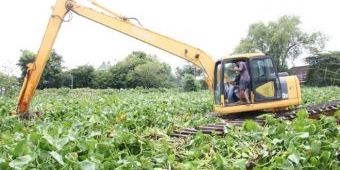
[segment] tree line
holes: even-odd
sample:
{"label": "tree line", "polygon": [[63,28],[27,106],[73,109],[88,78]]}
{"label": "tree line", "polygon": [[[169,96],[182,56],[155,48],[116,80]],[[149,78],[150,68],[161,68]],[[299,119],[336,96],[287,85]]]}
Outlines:
{"label": "tree line", "polygon": [[[64,71],[65,69],[62,65],[63,61],[61,56],[54,50],[52,50],[40,81],[37,88],[39,89],[50,88],[59,88],[63,87],[76,88],[92,88],[99,89],[114,88],[119,89],[124,88],[134,88],[138,87],[147,88],[176,88],[183,87],[185,91],[197,90],[201,88],[206,88],[206,85],[201,81],[196,82],[196,76],[200,76],[200,71],[194,66],[189,64],[181,68],[176,68],[176,74],[172,73],[170,65],[159,61],[156,55],[150,55],[140,51],[133,52],[127,56],[124,60],[112,65],[108,62],[103,62],[102,65],[97,68],[91,65],[84,65],[68,70]],[[22,54],[17,64],[21,69],[22,73],[20,79],[22,81],[26,74],[26,64],[33,62],[35,58],[35,54],[28,50],[22,50]],[[191,81],[195,82],[195,88],[191,89],[184,88],[186,81],[191,82]],[[193,72],[199,73],[194,76]]]}

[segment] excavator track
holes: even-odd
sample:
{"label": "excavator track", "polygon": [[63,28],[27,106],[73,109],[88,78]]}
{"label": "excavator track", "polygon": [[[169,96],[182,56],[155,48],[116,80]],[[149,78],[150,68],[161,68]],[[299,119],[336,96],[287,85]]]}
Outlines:
{"label": "excavator track", "polygon": [[[233,126],[242,126],[245,121],[250,120],[254,121],[261,125],[265,124],[265,118],[256,118],[260,113],[248,113],[250,114],[241,115],[236,118],[233,116],[217,116],[221,118],[221,121],[219,122],[193,128],[186,128],[182,130],[178,131],[174,131],[170,136],[177,137],[186,137],[194,135],[198,132],[201,132],[205,134],[209,134],[220,135],[222,136],[226,134],[226,128]],[[299,110],[304,109],[309,113],[309,118],[314,119],[319,119],[321,115],[332,116],[336,112],[340,105],[340,100],[336,100],[334,101],[326,102],[308,106],[296,108],[291,110],[283,111],[274,114],[274,118],[279,118],[285,120],[293,120],[297,116],[296,114]]]}

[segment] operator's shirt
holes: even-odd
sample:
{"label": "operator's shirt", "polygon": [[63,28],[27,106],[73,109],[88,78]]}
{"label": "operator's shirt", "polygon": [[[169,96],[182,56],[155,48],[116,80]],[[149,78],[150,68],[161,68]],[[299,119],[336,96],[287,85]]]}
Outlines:
{"label": "operator's shirt", "polygon": [[248,69],[246,63],[241,61],[239,64],[239,68],[241,69],[240,74],[241,78],[240,76],[240,81],[250,82],[250,78]]}

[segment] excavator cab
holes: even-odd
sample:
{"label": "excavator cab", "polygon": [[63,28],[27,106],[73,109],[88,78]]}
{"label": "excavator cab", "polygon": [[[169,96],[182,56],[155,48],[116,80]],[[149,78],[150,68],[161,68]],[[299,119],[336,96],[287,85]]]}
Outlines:
{"label": "excavator cab", "polygon": [[[214,94],[215,110],[218,110],[218,114],[229,114],[262,110],[285,109],[290,106],[300,103],[298,96],[293,95],[298,91],[288,92],[292,89],[300,89],[297,80],[287,74],[279,74],[273,64],[272,58],[261,53],[252,53],[250,54],[245,54],[225,57],[217,61],[215,65],[214,78]],[[228,69],[237,67],[236,60],[241,60],[245,62],[248,68],[251,81],[247,91],[250,99],[251,103],[242,105],[238,104],[234,101],[226,103],[227,99],[226,82],[232,82],[236,77],[238,73]],[[233,87],[237,90],[232,90],[234,98],[238,95],[237,87]],[[288,95],[292,93],[292,97]]]}

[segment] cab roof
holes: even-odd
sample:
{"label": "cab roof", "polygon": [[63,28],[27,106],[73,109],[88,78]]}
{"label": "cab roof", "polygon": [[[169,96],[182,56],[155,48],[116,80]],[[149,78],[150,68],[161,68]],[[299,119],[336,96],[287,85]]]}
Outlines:
{"label": "cab roof", "polygon": [[220,61],[225,59],[229,59],[244,58],[251,58],[260,56],[264,56],[266,54],[259,52],[257,53],[250,53],[238,54],[225,56],[221,58],[218,60],[216,61]]}

